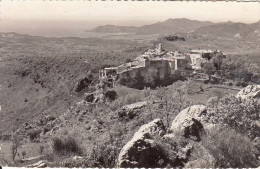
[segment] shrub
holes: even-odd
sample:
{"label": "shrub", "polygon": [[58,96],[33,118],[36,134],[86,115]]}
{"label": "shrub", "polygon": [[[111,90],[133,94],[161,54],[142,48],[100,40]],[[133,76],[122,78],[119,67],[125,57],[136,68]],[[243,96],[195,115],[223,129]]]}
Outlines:
{"label": "shrub", "polygon": [[44,146],[42,145],[40,145],[39,148],[39,153],[42,154],[43,154],[44,150]]}
{"label": "shrub", "polygon": [[98,167],[113,168],[116,166],[117,158],[119,155],[120,151],[123,146],[123,142],[117,134],[113,132],[114,133],[108,133],[108,137],[98,141],[94,143],[90,157],[90,163],[94,164],[94,167]]}
{"label": "shrub", "polygon": [[26,151],[22,151],[22,152],[23,160],[26,155]]}
{"label": "shrub", "polygon": [[[201,143],[195,146],[194,151],[191,158],[193,160],[197,160],[197,166],[191,166],[194,167],[221,167],[228,168],[257,167],[257,159],[253,152],[255,151],[253,144],[248,137],[244,136],[229,128],[225,129],[218,129],[214,128],[206,133],[202,138]],[[208,163],[208,166],[201,166],[202,159]],[[209,166],[210,162],[212,166]]]}
{"label": "shrub", "polygon": [[30,141],[35,142],[39,141],[40,135],[41,134],[41,130],[34,130],[30,132],[29,133],[29,137]]}
{"label": "shrub", "polygon": [[217,106],[216,112],[214,116],[210,116],[210,118],[211,122],[225,124],[234,129],[242,133],[247,133],[250,138],[254,139],[255,137],[260,135],[260,131],[258,125],[257,127],[256,123],[260,118],[259,114],[260,110],[260,105],[256,100],[248,98],[249,99],[243,100],[239,99],[234,96],[225,96],[219,100],[219,104]]}
{"label": "shrub", "polygon": [[110,101],[114,101],[116,99],[117,95],[116,91],[112,90],[108,90],[107,92],[106,90],[105,97],[106,99]]}
{"label": "shrub", "polygon": [[[164,159],[159,161],[158,162],[156,167],[183,167],[183,163],[186,159],[188,154],[190,153],[186,153],[182,152],[183,146],[184,148],[187,144],[185,138],[176,135],[174,139],[170,138],[160,139],[162,138],[155,138],[156,144],[158,148],[157,149],[159,156],[159,158]],[[178,156],[181,156],[184,157],[180,160],[175,160],[179,158]]]}
{"label": "shrub", "polygon": [[60,138],[55,138],[53,139],[53,143],[52,147],[54,152],[61,155],[71,154],[75,154],[80,155],[83,153],[82,150],[82,149],[79,145],[74,138],[70,137],[69,137],[64,140],[63,140]]}

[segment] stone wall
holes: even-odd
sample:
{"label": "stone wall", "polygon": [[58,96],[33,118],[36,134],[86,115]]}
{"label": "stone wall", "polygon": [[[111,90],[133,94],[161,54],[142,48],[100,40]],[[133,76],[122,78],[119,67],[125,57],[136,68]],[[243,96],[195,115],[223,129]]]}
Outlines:
{"label": "stone wall", "polygon": [[[177,76],[178,75],[172,74],[172,69],[170,66],[169,62],[166,60],[147,60],[145,64],[145,67],[140,67],[132,68],[127,71],[122,72],[118,74],[119,83],[126,86],[141,89],[145,87],[154,87],[162,85],[168,85],[172,83]],[[146,76],[154,76],[151,78],[154,78],[154,82],[150,83],[145,80]],[[153,73],[154,71],[154,74],[150,74]]]}

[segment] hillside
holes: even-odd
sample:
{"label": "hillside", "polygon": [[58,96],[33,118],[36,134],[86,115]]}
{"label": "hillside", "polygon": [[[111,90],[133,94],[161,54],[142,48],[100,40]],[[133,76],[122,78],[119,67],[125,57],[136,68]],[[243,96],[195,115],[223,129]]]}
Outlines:
{"label": "hillside", "polygon": [[13,33],[0,33],[0,40],[0,72],[1,92],[0,100],[2,108],[1,115],[1,134],[7,134],[15,128],[24,123],[32,119],[40,117],[45,114],[52,114],[56,116],[64,112],[69,106],[77,101],[83,95],[74,91],[74,88],[79,80],[85,77],[88,73],[96,77],[98,76],[98,71],[101,66],[116,65],[123,63],[126,58],[133,58],[148,48],[150,44],[145,44],[120,40],[108,40],[92,38],[85,39],[77,38],[49,38],[25,35]]}
{"label": "hillside", "polygon": [[237,37],[244,38],[250,40],[255,40],[260,38],[260,34],[259,30],[260,24],[260,20],[259,22],[251,24],[237,23],[228,22],[226,23],[217,24],[201,27],[195,30],[195,33],[208,34],[224,37],[227,36],[231,37],[237,35],[239,36]]}
{"label": "hillside", "polygon": [[181,32],[184,33],[188,32],[193,31],[198,28],[201,27],[214,24],[211,22],[207,22],[192,20],[181,18],[183,19],[169,19],[163,22],[161,22],[149,25],[146,25],[138,28],[136,32],[138,34],[169,34]]}

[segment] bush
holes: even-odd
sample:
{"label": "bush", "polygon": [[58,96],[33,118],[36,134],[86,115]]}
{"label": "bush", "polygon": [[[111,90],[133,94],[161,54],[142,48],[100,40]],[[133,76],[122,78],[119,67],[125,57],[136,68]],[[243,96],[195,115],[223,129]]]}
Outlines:
{"label": "bush", "polygon": [[63,140],[60,138],[55,138],[53,139],[53,143],[52,147],[54,152],[60,155],[74,154],[81,155],[83,153],[82,149],[79,145],[74,138],[70,137],[69,137],[64,140]]}
{"label": "bush", "polygon": [[109,90],[105,92],[105,98],[109,101],[114,101],[116,99],[117,95],[116,91],[112,90]]}
{"label": "bush", "polygon": [[92,150],[92,152],[91,157],[94,163],[98,164],[98,165],[94,167],[111,167],[111,168],[116,166],[116,161],[120,151],[119,146],[116,146],[118,145],[114,143],[114,144],[107,142],[103,143],[105,144],[95,144]]}
{"label": "bush", "polygon": [[217,123],[224,124],[242,133],[247,133],[250,138],[254,139],[255,137],[260,135],[260,131],[258,126],[256,124],[257,121],[260,120],[260,114],[259,116],[260,109],[260,105],[256,100],[248,98],[249,99],[243,100],[239,99],[234,96],[225,96],[219,100],[217,107],[216,112],[214,115],[209,117],[212,123]]}
{"label": "bush", "polygon": [[[218,129],[214,128],[206,133],[202,138],[201,143],[197,144],[194,149],[194,153],[192,153],[192,160],[197,160],[197,164],[191,167],[210,167],[214,168],[217,167],[232,168],[257,167],[257,159],[254,153],[255,152],[255,148],[249,138],[238,133],[236,131],[229,128],[225,129]],[[206,161],[208,164],[208,166],[202,166],[202,161]],[[212,166],[209,166],[210,162]]]}
{"label": "bush", "polygon": [[173,138],[165,138],[163,139],[159,138],[155,138],[156,144],[157,145],[159,149],[157,151],[159,150],[159,154],[160,154],[159,158],[164,159],[159,161],[162,163],[158,163],[159,167],[167,167],[165,168],[172,167],[183,167],[183,163],[186,162],[187,158],[190,154],[190,150],[187,147],[188,143],[185,139],[185,138],[176,133],[175,137]]}
{"label": "bush", "polygon": [[40,136],[41,132],[41,130],[35,130],[30,132],[29,133],[29,137],[30,141],[35,142],[39,141]]}
{"label": "bush", "polygon": [[26,155],[26,151],[22,151],[22,152],[23,160]]}
{"label": "bush", "polygon": [[43,154],[44,150],[44,146],[42,145],[40,145],[39,148],[39,153],[42,154]]}

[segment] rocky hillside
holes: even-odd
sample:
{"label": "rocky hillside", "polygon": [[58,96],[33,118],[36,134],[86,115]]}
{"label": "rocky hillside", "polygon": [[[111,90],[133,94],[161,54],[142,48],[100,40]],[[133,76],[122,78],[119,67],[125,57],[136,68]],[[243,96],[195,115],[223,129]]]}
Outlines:
{"label": "rocky hillside", "polygon": [[[185,93],[180,100],[185,101],[180,103],[178,97],[180,91],[173,87],[166,88],[155,91],[142,91],[137,94],[139,97],[143,95],[142,100],[137,100],[130,104],[124,102],[123,106],[118,106],[116,110],[112,110],[112,105],[122,98],[129,97],[130,92],[126,95],[119,96],[113,101],[97,102],[84,100],[72,106],[62,115],[57,118],[50,117],[46,117],[25,126],[23,132],[28,133],[37,128],[41,132],[37,138],[41,142],[50,142],[55,138],[59,138],[66,141],[70,137],[74,138],[83,152],[70,155],[61,154],[57,154],[51,147],[43,159],[48,159],[45,164],[49,167],[57,166],[70,167],[121,167],[126,168],[131,167],[189,167],[193,168],[208,167],[256,167],[260,165],[259,157],[260,115],[260,104],[258,96],[259,88],[256,86],[249,86],[242,90],[235,96],[229,95],[221,96],[217,96],[202,104],[194,104],[187,102]],[[50,161],[50,153],[54,152],[54,156]],[[184,91],[186,84],[180,88]],[[57,162],[57,156],[59,156],[59,162]],[[239,99],[243,95],[243,99]],[[253,99],[251,95],[255,96]]]}

